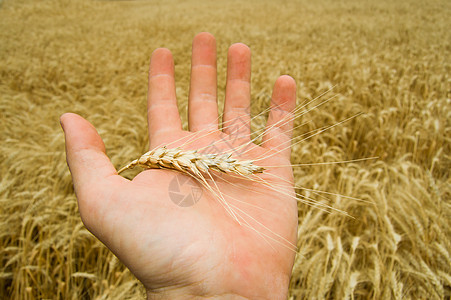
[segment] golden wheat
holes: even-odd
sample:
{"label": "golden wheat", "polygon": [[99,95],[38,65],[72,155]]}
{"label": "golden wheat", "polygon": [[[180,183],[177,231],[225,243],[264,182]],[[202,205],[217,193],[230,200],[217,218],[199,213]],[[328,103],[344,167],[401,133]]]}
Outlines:
{"label": "golden wheat", "polygon": [[[295,121],[295,137],[338,122],[359,112],[366,114],[293,146],[292,164],[304,164],[294,169],[296,185],[313,189],[296,188],[297,193],[355,216],[351,219],[334,210],[328,212],[299,203],[298,250],[290,286],[290,299],[385,299],[449,299],[451,292],[451,203],[450,169],[451,165],[450,35],[450,2],[443,0],[419,1],[358,0],[338,1],[289,0],[281,2],[265,0],[232,1],[69,1],[59,0],[39,1],[3,0],[0,4],[0,185],[0,299],[144,299],[142,287],[116,257],[84,228],[80,220],[70,177],[64,158],[64,139],[58,123],[59,116],[68,110],[86,116],[98,129],[106,145],[108,155],[116,166],[148,150],[145,109],[148,61],[153,48],[168,47],[174,52],[178,103],[185,129],[189,88],[190,47],[193,36],[200,31],[211,31],[218,39],[218,98],[222,107],[226,66],[224,58],[229,45],[235,42],[247,43],[253,51],[252,94],[252,115],[256,116],[268,106],[272,81],[286,72],[297,80],[299,99],[312,99],[335,85],[335,100]],[[358,163],[326,164],[335,161],[349,161],[363,157],[377,157],[381,159]],[[253,132],[261,128],[267,117],[264,113],[253,120]],[[326,196],[313,190],[326,191],[335,194]],[[334,195],[343,194],[366,202]]]}
{"label": "golden wheat", "polygon": [[199,179],[203,178],[202,173],[207,173],[211,170],[226,173],[234,173],[241,176],[247,176],[258,173],[262,173],[265,168],[256,166],[252,160],[245,161],[231,158],[232,153],[227,154],[200,153],[196,150],[184,151],[179,148],[168,149],[165,145],[147,152],[137,159],[131,162],[119,170],[118,174],[126,170],[135,166],[139,166],[145,168],[164,168],[177,170],[183,173],[191,172]]}

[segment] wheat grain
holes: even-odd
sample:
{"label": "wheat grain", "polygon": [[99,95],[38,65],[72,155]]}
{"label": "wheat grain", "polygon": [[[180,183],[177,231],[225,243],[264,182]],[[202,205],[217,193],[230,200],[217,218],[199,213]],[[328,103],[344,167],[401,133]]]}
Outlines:
{"label": "wheat grain", "polygon": [[179,148],[168,148],[164,146],[149,151],[119,170],[118,174],[135,166],[140,166],[147,169],[156,168],[160,168],[177,170],[183,173],[191,172],[199,179],[203,178],[202,173],[207,173],[211,170],[227,173],[232,173],[246,177],[258,173],[263,173],[264,168],[253,164],[253,160],[240,160],[232,158],[232,153],[218,154],[201,153],[196,150],[190,150],[186,151]]}

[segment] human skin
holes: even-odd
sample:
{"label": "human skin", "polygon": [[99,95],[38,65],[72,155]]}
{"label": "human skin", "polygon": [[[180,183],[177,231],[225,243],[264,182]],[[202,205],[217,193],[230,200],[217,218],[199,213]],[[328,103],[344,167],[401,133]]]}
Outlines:
{"label": "human skin", "polygon": [[[295,251],[284,242],[280,242],[282,237],[295,246],[297,227],[297,207],[292,183],[293,177],[290,166],[291,121],[278,122],[285,116],[290,116],[295,106],[296,85],[292,78],[286,75],[278,78],[274,86],[269,117],[262,144],[258,146],[253,144],[242,159],[257,159],[260,166],[282,166],[267,171],[277,176],[262,175],[265,181],[283,191],[278,192],[266,185],[235,177],[217,181],[218,188],[224,196],[224,200],[234,205],[236,213],[242,215],[241,224],[231,216],[211,192],[204,190],[201,199],[194,205],[182,208],[171,201],[168,192],[169,183],[178,173],[172,170],[154,169],[143,171],[130,181],[120,176],[106,155],[104,143],[93,126],[80,116],[70,113],[63,114],[60,120],[65,134],[67,160],[72,176],[81,218],[86,227],[116,255],[144,285],[149,299],[185,299],[189,298],[234,299],[286,299]],[[183,131],[176,101],[173,58],[169,50],[163,48],[157,49],[152,54],[149,73],[148,118],[150,149],[172,143],[170,147],[181,146],[190,139],[189,149],[197,149],[213,144],[226,152],[231,143],[235,148],[250,141],[249,111],[250,101],[250,50],[245,44],[234,44],[229,48],[228,55],[226,94],[223,122],[230,125],[239,120],[242,124],[239,136],[227,126],[223,131],[219,130],[216,91],[216,41],[210,33],[200,33],[193,40],[192,62],[189,101],[189,131]],[[270,232],[258,234],[265,229],[258,224],[263,224]],[[192,184],[199,184],[191,177]],[[240,190],[236,186],[246,186]],[[250,226],[245,226],[245,218]]]}

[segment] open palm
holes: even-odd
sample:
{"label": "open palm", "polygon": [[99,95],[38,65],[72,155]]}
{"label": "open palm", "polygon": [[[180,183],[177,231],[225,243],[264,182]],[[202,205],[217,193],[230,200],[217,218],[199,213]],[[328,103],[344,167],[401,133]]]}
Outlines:
{"label": "open palm", "polygon": [[[229,50],[226,96],[222,130],[218,130],[218,111],[216,97],[216,49],[214,37],[207,33],[202,33],[194,37],[189,108],[189,132],[182,130],[175,95],[174,68],[171,53],[166,49],[156,49],[152,55],[149,78],[148,117],[151,149],[165,145],[171,148],[200,149],[232,153],[234,158],[255,160],[255,164],[266,168],[265,173],[247,178],[215,172],[205,176],[211,189],[207,188],[193,178],[173,170],[153,169],[142,172],[131,181],[119,176],[105,153],[104,144],[92,125],[76,114],[65,114],[60,118],[66,137],[67,160],[72,174],[82,219],[87,228],[107,246],[135,275],[146,287],[149,298],[186,298],[190,296],[263,299],[283,299],[286,295],[294,257],[293,246],[296,240],[297,209],[292,183],[292,172],[289,165],[292,122],[290,116],[295,104],[295,83],[290,76],[280,76],[274,87],[270,114],[261,147],[250,143],[250,50],[243,44],[232,45]],[[175,182],[198,187],[202,195],[191,205],[181,205],[171,197],[171,188]]]}

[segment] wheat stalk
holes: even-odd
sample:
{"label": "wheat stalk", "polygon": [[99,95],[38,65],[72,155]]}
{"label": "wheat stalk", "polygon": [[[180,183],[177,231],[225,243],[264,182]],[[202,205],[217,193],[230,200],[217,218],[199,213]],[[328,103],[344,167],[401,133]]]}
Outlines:
{"label": "wheat stalk", "polygon": [[118,174],[128,169],[138,166],[149,169],[152,168],[160,168],[177,170],[183,173],[191,172],[200,179],[203,178],[202,173],[208,173],[209,169],[225,173],[232,173],[247,177],[253,174],[262,173],[265,169],[254,164],[253,160],[240,160],[232,158],[231,153],[219,154],[200,153],[196,150],[190,150],[186,151],[179,148],[168,148],[165,146],[153,149],[144,154],[139,158],[134,160],[118,171]]}
{"label": "wheat stalk", "polygon": [[[147,169],[170,169],[192,177],[197,181],[216,198],[230,216],[241,225],[245,226],[256,232],[265,240],[269,239],[291,250],[296,251],[298,247],[261,223],[238,207],[230,203],[225,199],[242,202],[232,196],[224,193],[218,186],[214,174],[209,171],[219,172],[253,182],[260,185],[268,190],[273,191],[324,211],[337,211],[347,216],[352,217],[346,212],[296,192],[292,194],[281,189],[285,184],[294,185],[290,181],[274,174],[269,170],[273,168],[288,167],[279,165],[262,167],[254,163],[270,157],[292,146],[290,145],[268,156],[261,155],[252,160],[243,160],[232,158],[232,152],[208,153],[203,152],[207,147],[198,148],[194,150],[187,150],[181,149],[197,140],[209,135],[209,132],[198,131],[187,141],[176,147],[170,146],[181,141],[181,139],[149,151],[129,163],[118,171],[118,175],[128,169],[138,166]],[[306,133],[302,140],[296,141],[295,145],[321,133],[355,118],[361,114],[357,114],[340,122]],[[305,114],[306,104],[296,107],[292,115],[281,119],[270,127],[284,125],[296,118],[298,114]],[[258,135],[249,141],[233,150],[242,150],[240,155],[246,154],[250,149],[245,150],[246,146],[250,145],[264,134],[261,128]],[[324,194],[339,196],[359,200],[359,199],[338,194],[316,190],[306,189],[317,195]],[[322,164],[334,164],[373,159],[373,158],[328,162]],[[253,226],[247,221],[251,221],[270,233],[264,233]],[[278,184],[267,181],[265,177],[276,179],[282,183]],[[331,97],[314,106],[314,109],[334,98]],[[233,127],[224,121],[222,129]],[[290,164],[289,167],[299,167],[305,164]],[[317,97],[307,103],[310,104],[321,97]],[[223,177],[224,182],[234,185]],[[264,178],[258,175],[263,172]],[[248,189],[240,185],[240,189]],[[302,127],[304,123],[295,127]],[[302,188],[295,185],[294,188]],[[312,163],[307,165],[316,165]]]}
{"label": "wheat stalk", "polygon": [[[119,170],[118,174],[128,169],[138,166],[148,169],[168,169],[175,170],[192,177],[213,194],[217,198],[228,214],[240,224],[254,230],[265,239],[268,238],[277,242],[292,250],[296,248],[294,244],[272,231],[237,207],[228,203],[224,198],[224,194],[220,191],[213,178],[210,172],[211,170],[233,175],[238,175],[246,179],[254,180],[249,176],[259,173],[263,173],[265,169],[254,164],[253,160],[240,160],[232,158],[230,153],[213,154],[209,153],[201,153],[196,150],[184,150],[180,148],[170,148],[164,146],[153,149],[144,154],[139,158],[131,162]],[[285,241],[288,245],[274,239],[266,234],[259,232],[234,210],[240,211],[281,239]],[[208,183],[206,179],[211,179],[212,184]]]}

